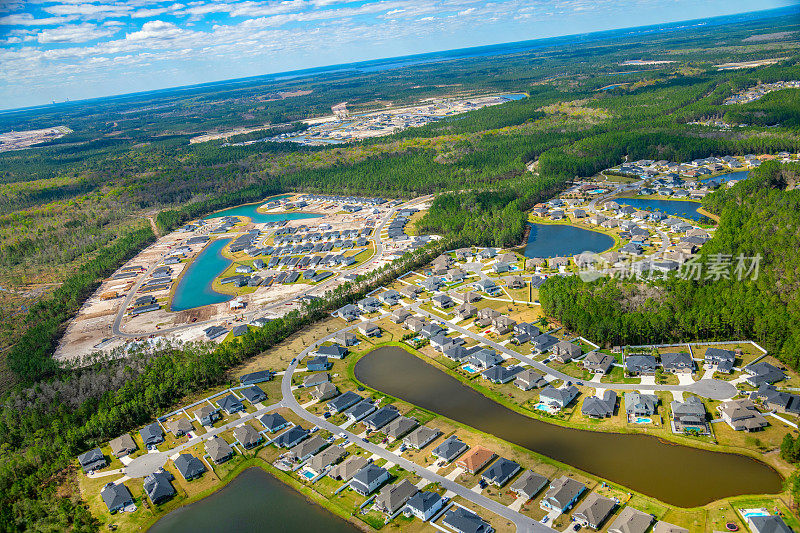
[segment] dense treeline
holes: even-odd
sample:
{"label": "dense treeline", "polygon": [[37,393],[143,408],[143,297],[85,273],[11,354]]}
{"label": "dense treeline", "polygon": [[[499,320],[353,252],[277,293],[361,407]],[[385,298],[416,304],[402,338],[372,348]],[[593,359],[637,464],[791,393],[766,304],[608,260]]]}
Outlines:
{"label": "dense treeline", "polygon": [[67,320],[73,316],[89,296],[99,285],[100,281],[154,240],[152,230],[147,226],[121,237],[109,246],[105,247],[93,258],[83,265],[80,270],[68,278],[48,297],[38,302],[31,307],[26,317],[27,329],[7,353],[7,365],[23,383],[31,383],[53,375],[58,368],[52,357],[53,352]]}
{"label": "dense treeline", "polygon": [[[791,367],[800,369],[800,266],[795,250],[800,249],[800,191],[793,189],[800,176],[800,165],[786,165],[770,162],[751,172],[751,178],[729,189],[720,189],[704,201],[705,207],[720,216],[718,228],[712,239],[702,247],[698,279],[693,276],[676,276],[665,281],[599,280],[588,283],[577,277],[553,277],[540,289],[540,300],[546,313],[562,322],[567,327],[603,343],[616,345],[741,338],[750,338],[760,343]],[[749,258],[760,257],[757,273],[750,269],[756,265]],[[714,265],[724,265],[722,277],[713,274],[721,268]],[[684,274],[696,272],[693,267]],[[740,281],[738,268],[744,276]]]}

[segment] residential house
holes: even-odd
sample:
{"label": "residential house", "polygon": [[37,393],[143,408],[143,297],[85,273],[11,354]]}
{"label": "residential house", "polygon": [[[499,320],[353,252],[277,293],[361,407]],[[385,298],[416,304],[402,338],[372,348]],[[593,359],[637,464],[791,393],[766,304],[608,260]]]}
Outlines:
{"label": "residential house", "polygon": [[281,415],[277,413],[267,413],[258,418],[258,419],[267,431],[271,433],[274,433],[288,426],[288,421]]}
{"label": "residential house", "polygon": [[317,347],[313,354],[316,356],[325,357],[331,359],[343,359],[349,352],[348,348],[342,346],[337,343],[333,343],[329,345],[325,345]]}
{"label": "residential house", "polygon": [[315,357],[311,357],[307,362],[307,370],[311,372],[318,371],[324,371],[328,370],[332,367],[332,363],[329,362],[327,357],[323,356],[317,356]]}
{"label": "residential house", "polygon": [[751,399],[760,401],[769,409],[773,409],[779,412],[787,413],[795,415],[800,415],[800,396],[782,391],[778,391],[774,385],[764,383],[759,387],[757,391],[751,394]]}
{"label": "residential house", "polygon": [[133,439],[129,433],[126,433],[110,441],[110,447],[113,455],[118,458],[129,455],[138,449],[138,448]]}
{"label": "residential house", "polygon": [[273,373],[271,370],[262,370],[242,375],[240,378],[240,385],[253,385],[257,383],[265,381],[269,381],[272,379]]}
{"label": "residential house", "polygon": [[350,488],[363,496],[367,496],[376,490],[390,479],[389,472],[385,469],[374,464],[370,463],[353,476],[350,482]]}
{"label": "residential house", "polygon": [[718,372],[730,374],[732,372],[735,360],[735,355],[734,351],[711,347],[706,350],[704,362],[707,367],[716,366]]}
{"label": "residential house", "polygon": [[240,411],[244,411],[244,406],[240,400],[233,394],[229,394],[217,402],[219,407],[230,415]]}
{"label": "residential house", "polygon": [[403,439],[403,443],[412,448],[419,450],[423,449],[427,446],[442,434],[440,430],[427,427],[428,426],[420,426]]}
{"label": "residential house", "polygon": [[343,412],[354,405],[362,401],[364,399],[359,395],[352,391],[347,391],[327,403],[328,410],[335,413],[339,413]]}
{"label": "residential house", "polygon": [[308,468],[318,475],[322,473],[324,469],[336,463],[348,454],[342,446],[329,446],[311,458],[306,464]]}
{"label": "residential house", "polygon": [[194,430],[194,427],[189,419],[181,416],[181,417],[172,420],[167,422],[166,425],[168,429],[175,437],[179,437],[190,432]]}
{"label": "residential house", "polygon": [[681,352],[679,353],[665,353],[661,354],[662,365],[665,372],[676,374],[691,374],[694,370],[694,362],[690,354],[686,352]]}
{"label": "residential house", "polygon": [[528,368],[517,374],[514,385],[524,391],[530,390],[534,388],[541,388],[547,385],[547,381],[545,380],[544,375],[532,369]]}
{"label": "residential house", "polygon": [[244,398],[252,404],[256,404],[261,402],[267,398],[266,393],[259,387],[253,384],[253,386],[240,390],[240,392]]}
{"label": "residential house", "polygon": [[590,352],[584,359],[582,363],[584,368],[593,374],[605,375],[610,372],[617,360],[613,356],[597,351]]}
{"label": "residential house", "polygon": [[273,443],[280,448],[292,448],[308,437],[310,432],[302,427],[303,426],[296,425],[281,434],[273,440]]}
{"label": "residential house", "polygon": [[516,345],[520,345],[533,339],[538,336],[540,332],[539,328],[529,323],[516,323],[513,327],[514,335],[510,341]]}
{"label": "residential house", "polygon": [[471,291],[467,291],[460,293],[454,293],[452,296],[455,301],[462,303],[473,303],[480,300],[481,296],[477,292]]}
{"label": "residential house", "polygon": [[443,506],[445,502],[438,493],[430,491],[419,491],[409,499],[403,511],[407,512],[425,522],[431,519]]}
{"label": "residential house", "polygon": [[358,329],[361,334],[367,337],[377,337],[381,336],[381,328],[374,323],[368,321],[366,322],[362,322],[358,325]]}
{"label": "residential house", "polygon": [[326,372],[320,372],[307,375],[303,378],[302,387],[307,388],[315,387],[320,384],[330,381],[330,375]]}
{"label": "residential house", "polygon": [[652,515],[638,510],[631,507],[625,507],[617,517],[608,529],[608,533],[646,533],[654,519]]}
{"label": "residential house", "polygon": [[133,498],[128,488],[122,483],[116,484],[112,482],[107,484],[101,489],[100,494],[110,513],[114,513],[134,504]]}
{"label": "residential house", "polygon": [[384,304],[390,306],[396,305],[402,297],[398,290],[390,289],[380,294],[376,297]]}
{"label": "residential house", "polygon": [[361,314],[361,310],[356,306],[352,304],[347,304],[337,310],[333,315],[343,319],[348,322],[356,320]]}
{"label": "residential house", "polygon": [[405,505],[408,500],[418,492],[418,488],[407,479],[403,479],[395,484],[384,486],[380,491],[375,500],[375,508],[390,516],[394,515],[397,512]]}
{"label": "residential house", "polygon": [[479,516],[473,512],[461,506],[454,506],[446,512],[442,523],[453,530],[457,533],[491,533],[494,529]]}
{"label": "residential house", "polygon": [[206,467],[201,460],[191,454],[183,453],[178,456],[173,462],[175,467],[186,481],[189,481],[201,476],[206,471]]}
{"label": "residential house", "polygon": [[786,379],[785,373],[779,368],[769,363],[763,361],[758,363],[750,364],[743,369],[746,374],[745,381],[752,386],[759,387],[763,384],[772,384]]}
{"label": "residential house", "polygon": [[479,445],[472,448],[457,460],[456,465],[471,474],[475,474],[479,471],[495,457],[495,453],[482,446]]}
{"label": "residential house", "polygon": [[596,530],[600,528],[601,524],[609,517],[617,504],[613,499],[602,496],[596,493],[591,493],[576,510],[572,515],[573,519],[585,527],[589,527]]}
{"label": "residential house", "polygon": [[607,418],[612,416],[616,407],[617,395],[613,390],[605,390],[602,398],[595,396],[586,397],[583,402],[581,409],[582,414],[587,417],[598,419]]}
{"label": "residential house", "polygon": [[328,445],[327,440],[319,436],[314,436],[295,445],[288,452],[291,459],[297,462],[302,462],[308,459],[312,456],[316,454],[321,450]]}
{"label": "residential house", "polygon": [[683,528],[667,522],[662,521],[658,521],[653,528],[652,533],[689,533],[688,529]]}
{"label": "residential house", "polygon": [[482,377],[495,384],[503,384],[512,380],[517,374],[523,370],[522,368],[518,366],[504,367],[500,365],[496,365],[482,372]]}
{"label": "residential house", "polygon": [[446,280],[451,283],[457,283],[463,281],[465,277],[465,272],[460,269],[457,268],[453,269],[449,269],[445,275]]}
{"label": "residential house", "polygon": [[89,473],[102,468],[108,465],[108,462],[100,448],[95,448],[78,456],[78,460],[84,473]]}
{"label": "residential house", "polygon": [[399,439],[414,429],[419,425],[415,419],[403,416],[400,416],[392,421],[383,428],[383,431],[386,436],[393,439]]}
{"label": "residential house", "polygon": [[456,307],[455,312],[456,317],[459,321],[468,319],[476,315],[477,311],[477,307],[469,303],[464,303]]}
{"label": "residential house", "polygon": [[220,464],[230,459],[233,454],[233,449],[225,440],[216,435],[205,442],[205,447],[206,451],[214,462],[215,464]]}
{"label": "residential house", "polygon": [[511,266],[510,264],[501,261],[497,261],[492,265],[492,269],[494,273],[504,273],[509,271]]}
{"label": "residential house", "polygon": [[400,309],[396,310],[392,313],[391,318],[392,322],[399,324],[404,322],[408,317],[412,316],[412,312],[405,308]]}
{"label": "residential house", "polygon": [[246,423],[233,429],[233,437],[246,449],[251,449],[255,447],[263,441],[262,435],[254,429],[252,425]]}
{"label": "residential house", "polygon": [[485,481],[498,487],[504,486],[521,468],[519,464],[513,461],[500,457],[482,473],[481,477]]}
{"label": "residential house", "polygon": [[540,335],[536,337],[531,341],[533,346],[531,351],[534,353],[543,353],[549,350],[559,342],[556,338],[550,335],[545,333]]}
{"label": "residential house", "polygon": [[329,471],[328,475],[333,479],[341,481],[349,481],[370,462],[367,457],[360,455],[354,455],[334,467]]}
{"label": "residential house", "polygon": [[145,446],[147,447],[154,446],[163,442],[164,440],[164,434],[162,429],[158,422],[154,422],[142,428],[139,432]]}
{"label": "residential house", "polygon": [[320,402],[328,400],[338,395],[339,391],[336,386],[329,382],[324,382],[315,386],[311,394],[313,398]]}
{"label": "residential house", "polygon": [[526,501],[534,498],[544,487],[548,483],[548,479],[544,476],[533,471],[529,470],[520,475],[517,479],[509,488],[510,491],[516,493],[518,497],[522,498]]}
{"label": "residential house", "polygon": [[412,315],[406,318],[404,322],[404,327],[415,333],[419,333],[426,324],[426,322],[417,317]]}
{"label": "residential house", "polygon": [[449,463],[468,450],[468,445],[463,442],[454,435],[452,435],[434,449],[432,453],[434,456]]}
{"label": "residential house", "polygon": [[579,389],[573,385],[565,385],[557,389],[550,385],[547,385],[540,393],[540,402],[556,409],[562,409],[571,403],[579,394]]}
{"label": "residential house", "polygon": [[793,530],[786,525],[781,516],[773,515],[769,515],[765,516],[751,516],[747,518],[747,524],[752,533],[791,533]]}
{"label": "residential house", "polygon": [[644,394],[637,392],[626,392],[624,398],[626,414],[630,422],[635,417],[645,417],[655,415],[659,401],[657,396],[650,394]]}
{"label": "residential house", "polygon": [[500,316],[500,313],[496,310],[489,307],[478,310],[476,317],[476,323],[482,327],[485,327],[491,324],[494,319]]}
{"label": "residential house", "polygon": [[218,409],[208,404],[203,404],[202,406],[193,412],[195,418],[202,426],[211,426],[215,422],[221,418],[221,416]]}
{"label": "residential house", "polygon": [[345,347],[356,345],[358,341],[357,336],[353,332],[348,330],[338,332],[335,338],[337,343]]}
{"label": "residential house", "polygon": [[723,403],[717,407],[722,419],[732,428],[737,431],[756,431],[765,428],[768,424],[767,420],[758,410],[755,405],[750,399],[745,398],[737,400],[731,400]]}
{"label": "residential house", "polygon": [[654,376],[657,368],[657,362],[655,357],[651,355],[639,354],[633,354],[627,356],[624,361],[625,370],[632,376]]}
{"label": "residential house", "polygon": [[377,409],[376,403],[369,399],[364,399],[346,410],[344,413],[348,420],[354,423],[362,420],[376,411]]}
{"label": "residential house", "polygon": [[400,416],[400,415],[396,407],[392,405],[388,405],[379,409],[364,419],[364,423],[367,428],[371,430],[376,431],[382,428],[390,422]]}
{"label": "residential house", "polygon": [[176,492],[171,482],[175,478],[172,474],[162,469],[160,469],[145,477],[143,481],[143,488],[148,497],[154,505],[158,505],[171,498]]}
{"label": "residential house", "polygon": [[701,400],[695,396],[691,396],[683,402],[676,400],[672,401],[670,405],[672,412],[672,416],[673,430],[678,433],[693,431],[701,433],[708,433],[705,408]]}
{"label": "residential house", "polygon": [[501,315],[492,319],[492,326],[496,333],[500,335],[504,335],[512,331],[514,326],[516,325],[516,322],[505,315]]}
{"label": "residential house", "polygon": [[376,312],[381,308],[381,301],[374,297],[369,296],[359,300],[356,304],[361,312],[367,314],[371,313]]}
{"label": "residential house", "polygon": [[434,306],[440,309],[447,309],[454,306],[456,304],[453,300],[449,295],[445,294],[439,294],[432,297],[431,300]]}
{"label": "residential house", "polygon": [[562,513],[571,508],[581,495],[586,489],[585,485],[572,478],[563,476],[552,481],[546,493],[540,503],[540,507],[546,511],[556,510]]}
{"label": "residential house", "polygon": [[473,283],[474,290],[483,292],[491,295],[498,291],[499,289],[494,281],[488,278],[485,278]]}
{"label": "residential house", "polygon": [[487,369],[499,364],[503,361],[503,358],[492,349],[484,348],[474,353],[468,357],[468,361],[479,369]]}

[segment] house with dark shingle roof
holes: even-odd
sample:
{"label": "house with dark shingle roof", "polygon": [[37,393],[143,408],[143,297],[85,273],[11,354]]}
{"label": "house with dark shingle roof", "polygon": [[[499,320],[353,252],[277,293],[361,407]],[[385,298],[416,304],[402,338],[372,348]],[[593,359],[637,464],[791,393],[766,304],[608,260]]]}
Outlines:
{"label": "house with dark shingle roof", "polygon": [[115,457],[122,457],[130,454],[137,450],[138,448],[133,439],[129,433],[126,433],[110,441],[110,446],[112,453]]}
{"label": "house with dark shingle roof", "polygon": [[215,464],[220,464],[230,459],[233,455],[233,449],[227,442],[227,441],[216,435],[204,442],[206,451],[214,462]]}
{"label": "house with dark shingle roof", "polygon": [[420,426],[404,438],[403,441],[407,446],[420,450],[424,448],[442,434],[440,430],[427,427],[428,426]]}
{"label": "house with dark shingle roof", "polygon": [[291,448],[295,446],[303,440],[307,438],[310,432],[299,425],[291,428],[277,437],[273,442],[277,446],[281,448]]}
{"label": "house with dark shingle roof", "polygon": [[156,421],[142,428],[139,432],[145,445],[148,446],[156,445],[164,441],[164,436],[162,428]]}
{"label": "house with dark shingle roof", "polygon": [[682,352],[678,353],[664,353],[660,355],[664,371],[676,374],[690,374],[694,372],[694,362],[690,354],[686,352]]}
{"label": "house with dark shingle roof", "polygon": [[112,483],[108,483],[101,489],[100,494],[110,513],[114,513],[130,505],[134,504],[133,498],[127,487],[122,483],[116,484]]}
{"label": "house with dark shingle roof", "polygon": [[501,487],[507,483],[521,468],[519,464],[513,461],[501,457],[487,468],[484,471],[481,476],[483,480],[498,487]]}
{"label": "house with dark shingle roof", "polygon": [[262,435],[249,424],[246,423],[233,429],[233,437],[246,449],[251,449],[258,445],[263,439]]}
{"label": "house with dark shingle roof", "polygon": [[219,407],[224,410],[229,414],[233,414],[240,411],[244,410],[244,406],[240,400],[236,396],[232,394],[228,394],[217,402]]}
{"label": "house with dark shingle roof", "polygon": [[785,523],[781,517],[776,515],[769,515],[767,516],[752,516],[747,518],[747,522],[748,526],[753,533],[791,533],[792,531]]}
{"label": "house with dark shingle roof", "polygon": [[655,518],[651,515],[630,507],[625,507],[611,525],[608,530],[608,533],[646,533]]}
{"label": "house with dark shingle roof", "polygon": [[328,445],[327,441],[319,436],[315,436],[297,444],[289,450],[289,456],[297,462],[302,462],[314,455]]}
{"label": "house with dark shingle roof", "polygon": [[555,388],[548,384],[540,393],[539,401],[552,407],[562,409],[571,403],[579,394],[579,389],[573,385],[566,385],[559,388]]}
{"label": "house with dark shingle roof", "polygon": [[524,391],[530,390],[534,388],[541,388],[547,385],[547,381],[545,380],[544,375],[532,369],[528,368],[517,374],[514,385]]}
{"label": "house with dark shingle roof", "polygon": [[434,449],[432,453],[434,456],[449,463],[456,459],[468,449],[468,445],[463,442],[454,435],[452,435]]}
{"label": "house with dark shingle roof", "polygon": [[747,375],[744,380],[749,384],[755,387],[759,387],[763,384],[772,384],[786,379],[785,373],[777,367],[769,363],[763,361],[745,366],[744,371]]}
{"label": "house with dark shingle roof", "polygon": [[616,406],[617,396],[616,392],[606,389],[602,398],[595,396],[586,397],[583,402],[581,409],[582,414],[590,418],[598,419],[612,417]]}
{"label": "house with dark shingle roof", "polygon": [[387,405],[379,409],[364,419],[364,423],[366,427],[374,431],[376,431],[382,428],[390,422],[400,416],[397,408],[391,405]]}
{"label": "house with dark shingle roof", "polygon": [[342,346],[337,343],[332,344],[327,346],[319,346],[313,353],[318,356],[323,356],[329,358],[338,359],[342,359],[350,352],[346,347]]}
{"label": "house with dark shingle roof", "polygon": [[206,470],[206,468],[201,460],[190,454],[185,453],[181,454],[173,461],[176,468],[186,481],[189,481],[202,475]]}
{"label": "house with dark shingle roof", "polygon": [[550,349],[554,359],[562,363],[566,363],[582,354],[581,348],[575,344],[564,340],[560,340]]}
{"label": "house with dark shingle roof", "polygon": [[346,391],[346,392],[329,401],[327,405],[328,406],[328,410],[336,413],[340,413],[344,411],[363,400],[361,396],[352,391]]}
{"label": "house with dark shingle roof", "polygon": [[658,365],[655,357],[651,355],[641,354],[633,354],[626,357],[624,363],[625,370],[631,375],[638,376],[646,375],[649,376],[654,376]]}
{"label": "house with dark shingle roof", "polygon": [[547,492],[540,503],[540,507],[546,511],[557,510],[563,513],[571,507],[578,499],[582,493],[586,490],[586,486],[574,479],[566,476],[563,476],[552,481]]}
{"label": "house with dark shingle roof", "polygon": [[332,365],[325,356],[316,356],[308,359],[307,364],[307,370],[311,372],[318,371],[326,371],[330,369]]}
{"label": "house with dark shingle roof", "polygon": [[572,515],[573,519],[582,525],[594,529],[599,529],[603,522],[609,517],[616,506],[616,502],[610,498],[605,497],[595,493],[591,493],[576,510]]}
{"label": "house with dark shingle roof", "polygon": [[780,391],[773,385],[765,383],[749,396],[753,400],[760,400],[767,408],[782,412],[796,415],[800,414],[800,396],[786,392]]}
{"label": "house with dark shingle roof", "polygon": [[438,493],[430,491],[419,491],[409,499],[403,511],[407,512],[425,522],[431,519],[444,505],[444,500]]}
{"label": "house with dark shingle roof", "polygon": [[261,388],[256,385],[251,386],[240,391],[243,397],[252,404],[259,403],[266,399],[267,399],[267,395]]}
{"label": "house with dark shingle roof", "polygon": [[162,503],[172,497],[176,492],[171,482],[175,477],[167,471],[161,469],[150,474],[144,478],[143,488],[151,502],[155,505]]}
{"label": "house with dark shingle roof", "polygon": [[107,466],[108,462],[100,448],[95,448],[78,456],[78,460],[84,472],[85,473],[89,473]]}
{"label": "house with dark shingle roof", "polygon": [[213,423],[221,418],[219,410],[208,404],[203,404],[201,407],[194,411],[194,417],[202,426],[211,426]]}
{"label": "house with dark shingle roof", "polygon": [[716,366],[718,371],[722,373],[731,373],[735,362],[735,352],[714,347],[710,347],[706,351],[704,359],[705,366]]}
{"label": "house with dark shingle roof", "polygon": [[471,511],[461,506],[454,506],[446,512],[442,523],[452,529],[457,533],[490,533],[494,529],[478,515]]}
{"label": "house with dark shingle roof", "polygon": [[612,356],[598,351],[594,351],[590,353],[583,359],[582,364],[584,368],[593,374],[605,375],[610,372],[617,360]]}
{"label": "house with dark shingle roof", "polygon": [[383,428],[383,431],[386,436],[390,438],[397,439],[402,437],[418,426],[418,422],[412,418],[409,418],[404,416],[400,416],[392,421]]}
{"label": "house with dark shingle roof", "polygon": [[382,485],[388,481],[390,476],[387,470],[372,463],[369,463],[354,476],[350,481],[350,488],[363,496],[367,496],[376,490]]}
{"label": "house with dark shingle roof", "polygon": [[534,498],[548,483],[548,479],[544,476],[533,471],[529,470],[521,475],[509,488],[510,491],[516,493],[518,497],[524,498],[526,501]]}
{"label": "house with dark shingle roof", "polygon": [[660,399],[656,396],[651,394],[644,394],[636,392],[626,392],[624,398],[626,414],[629,418],[634,417],[640,417],[649,416],[655,414]]}
{"label": "house with dark shingle roof", "polygon": [[411,497],[415,495],[418,491],[417,487],[407,479],[403,479],[395,484],[384,486],[379,493],[375,500],[375,508],[390,516],[400,510]]}
{"label": "house with dark shingle roof", "polygon": [[277,413],[269,413],[259,417],[259,420],[265,428],[265,429],[271,433],[277,432],[282,429],[288,425],[288,421],[281,415]]}

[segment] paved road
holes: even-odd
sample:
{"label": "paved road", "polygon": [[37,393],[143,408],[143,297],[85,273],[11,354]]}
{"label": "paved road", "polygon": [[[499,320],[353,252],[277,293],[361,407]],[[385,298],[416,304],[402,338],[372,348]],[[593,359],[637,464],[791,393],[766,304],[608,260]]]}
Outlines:
{"label": "paved road", "polygon": [[[506,519],[515,524],[517,531],[521,533],[552,533],[554,530],[506,506],[453,481],[437,474],[426,468],[372,443],[363,441],[353,433],[307,411],[296,401],[291,389],[292,375],[298,366],[300,361],[306,356],[319,344],[333,338],[339,332],[337,331],[304,350],[285,372],[282,383],[283,405],[308,422],[339,435],[345,434],[349,440],[356,443],[360,448],[377,455],[409,471],[413,472],[432,483],[438,483],[447,490]],[[354,329],[357,324],[343,329]]]}
{"label": "paved road", "polygon": [[[245,323],[268,311],[278,309],[284,309],[285,305],[311,293],[321,294],[338,282],[338,275],[328,280],[298,293],[293,294],[290,298],[246,312],[217,316],[212,319],[165,328],[141,332],[125,332],[122,328],[122,323],[126,310],[149,274],[158,266],[160,261],[156,261],[145,273],[135,285],[131,288],[115,318],[112,327],[112,333],[116,336],[132,339],[147,337],[151,335],[162,335],[200,326],[217,324],[222,321],[242,318]],[[381,235],[382,230],[389,222],[393,214],[398,210],[413,207],[429,200],[433,195],[428,195],[411,200],[391,209],[374,231],[375,253],[370,260],[351,270],[339,272],[347,274],[357,274],[370,269],[371,265],[383,259],[385,248]]]}

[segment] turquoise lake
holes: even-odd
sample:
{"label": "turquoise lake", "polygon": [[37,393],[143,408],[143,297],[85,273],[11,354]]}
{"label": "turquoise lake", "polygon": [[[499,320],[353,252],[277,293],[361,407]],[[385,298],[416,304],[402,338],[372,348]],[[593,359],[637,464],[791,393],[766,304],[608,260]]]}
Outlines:
{"label": "turquoise lake", "polygon": [[570,256],[584,252],[602,252],[612,247],[615,239],[605,234],[573,226],[557,224],[555,225],[530,223],[531,229],[524,251],[524,256],[529,258],[538,257],[543,258],[561,256]]}
{"label": "turquoise lake", "polygon": [[749,175],[749,171],[736,171],[709,178],[705,178],[701,180],[701,183],[710,184],[718,184],[725,183],[732,180],[739,180],[746,179]]}
{"label": "turquoise lake", "polygon": [[221,255],[221,250],[229,243],[231,239],[217,239],[210,242],[197,256],[190,264],[178,283],[173,298],[171,307],[172,311],[179,311],[232,300],[232,296],[216,292],[212,288],[212,282],[233,262]]}
{"label": "turquoise lake", "polygon": [[677,216],[693,220],[698,222],[703,216],[696,210],[703,206],[700,202],[677,200],[643,199],[638,198],[618,198],[614,200],[621,205],[627,205],[635,208],[639,210],[654,211],[660,211],[668,215]]}
{"label": "turquoise lake", "polygon": [[285,199],[293,195],[287,194],[273,197],[254,203],[241,205],[219,211],[210,214],[205,218],[215,218],[227,216],[237,216],[250,218],[253,223],[262,223],[279,221],[284,220],[296,220],[314,218],[318,218],[323,215],[298,212],[284,213],[261,213],[257,211],[258,207],[269,201]]}

